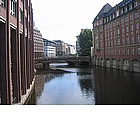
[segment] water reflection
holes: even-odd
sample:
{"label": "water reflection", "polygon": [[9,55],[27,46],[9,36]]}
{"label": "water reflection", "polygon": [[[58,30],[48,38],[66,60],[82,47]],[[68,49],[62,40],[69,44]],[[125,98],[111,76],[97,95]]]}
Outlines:
{"label": "water reflection", "polygon": [[45,79],[46,76],[42,74],[38,75],[36,75],[35,88],[36,97],[37,96],[41,96],[42,91],[43,92],[45,81],[46,77]]}
{"label": "water reflection", "polygon": [[114,70],[99,68],[80,68],[58,67],[60,68],[55,68],[47,72],[37,75],[36,79],[36,83],[35,92],[37,96],[36,99],[36,104],[40,105],[43,104],[62,105],[77,105],[75,104],[84,105],[95,105],[93,104],[102,105],[121,105],[125,104],[127,105],[140,104],[140,74],[127,72],[123,71]]}
{"label": "water reflection", "polygon": [[99,68],[96,68],[92,69],[93,82],[93,86],[96,94],[96,104],[101,104],[105,105],[108,104],[117,105],[117,104],[124,105],[122,104],[127,105],[132,104],[130,105],[140,104],[140,74],[127,72],[123,71],[114,70]]}
{"label": "water reflection", "polygon": [[[44,88],[40,96],[37,97],[36,105],[37,104],[50,104],[61,105],[65,104],[66,105],[70,104],[74,105],[78,104],[82,105],[83,104],[95,104],[94,91],[93,93],[92,86],[92,80],[90,75],[89,77],[87,72],[86,74],[84,70],[85,75],[79,73],[83,73],[78,70],[80,69],[73,68],[59,68],[58,70],[52,73],[52,71],[45,75],[45,79],[47,79],[44,84]],[[84,82],[87,81],[85,85],[84,86]],[[52,70],[54,70],[53,68]]]}
{"label": "water reflection", "polygon": [[89,99],[91,99],[95,104],[95,98],[94,89],[92,84],[92,80],[91,73],[90,69],[86,69],[82,68],[84,69],[79,69],[79,71],[77,73],[77,77],[79,82],[80,88],[82,92],[80,93],[82,93],[82,97]]}

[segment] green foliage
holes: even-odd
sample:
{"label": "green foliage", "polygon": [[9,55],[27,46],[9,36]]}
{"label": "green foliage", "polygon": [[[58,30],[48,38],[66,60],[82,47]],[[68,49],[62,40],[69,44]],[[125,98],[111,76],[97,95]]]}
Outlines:
{"label": "green foliage", "polygon": [[78,37],[79,39],[80,50],[80,54],[78,55],[83,56],[91,56],[91,52],[92,42],[92,33],[91,29],[84,29],[84,31],[83,29]]}

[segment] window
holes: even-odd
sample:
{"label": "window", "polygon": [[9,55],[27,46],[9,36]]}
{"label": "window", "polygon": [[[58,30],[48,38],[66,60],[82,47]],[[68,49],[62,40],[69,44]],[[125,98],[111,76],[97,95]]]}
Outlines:
{"label": "window", "polygon": [[107,48],[107,41],[105,41],[105,45]]}
{"label": "window", "polygon": [[120,32],[120,29],[118,27],[117,29],[117,33],[119,36]]}
{"label": "window", "polygon": [[11,0],[10,6],[11,8],[10,7],[11,11],[10,10],[11,15],[12,15],[16,17],[16,1],[15,0]]}
{"label": "window", "polygon": [[119,15],[119,10],[117,10],[116,13],[116,17],[120,16]]}
{"label": "window", "polygon": [[135,30],[134,29],[134,27],[132,23],[131,25],[131,31]]}
{"label": "window", "polygon": [[129,42],[129,38],[130,37],[126,36],[126,43],[128,46]]}
{"label": "window", "polygon": [[128,22],[128,16],[125,17],[125,22]]}
{"label": "window", "polygon": [[121,24],[125,23],[124,22],[124,18],[121,19]]}
{"label": "window", "polygon": [[113,13],[113,20],[115,17],[115,13]]}
{"label": "window", "polygon": [[129,5],[129,10],[132,10],[132,4]]}
{"label": "window", "polygon": [[110,47],[110,41],[108,39],[108,47]]}
{"label": "window", "polygon": [[134,48],[132,48],[132,55],[134,55],[135,51],[134,53]]}
{"label": "window", "polygon": [[116,31],[114,29],[114,37],[116,35]]}
{"label": "window", "polygon": [[136,25],[136,29],[139,29],[139,22],[137,22]]}
{"label": "window", "polygon": [[121,14],[125,13],[124,12],[123,7],[121,10]]}
{"label": "window", "polygon": [[118,39],[118,46],[120,46],[120,39]]}
{"label": "window", "polygon": [[125,13],[127,12],[127,5],[124,9]]}
{"label": "window", "polygon": [[113,50],[111,50],[111,55],[113,55]]}
{"label": "window", "polygon": [[116,46],[116,40],[114,38],[114,46]]}
{"label": "window", "polygon": [[137,0],[134,2],[134,7],[137,7],[138,5],[138,4]]}
{"label": "window", "polygon": [[0,5],[4,7],[5,7],[5,0],[0,0]]}
{"label": "window", "polygon": [[116,49],[114,52],[114,55],[116,55]]}
{"label": "window", "polygon": [[130,16],[130,20],[133,20],[134,18],[133,14],[131,15]]}
{"label": "window", "polygon": [[120,55],[120,49],[118,49],[118,55]]}
{"label": "window", "polygon": [[23,11],[20,7],[20,22],[23,22]]}
{"label": "window", "polygon": [[131,44],[134,44],[134,37],[135,36],[131,35]]}
{"label": "window", "polygon": [[113,46],[113,40],[111,36],[111,46]]}
{"label": "window", "polygon": [[106,55],[108,55],[108,51],[106,49]]}
{"label": "window", "polygon": [[125,49],[122,49],[122,55],[125,55]]}
{"label": "window", "polygon": [[110,32],[110,33],[111,38],[113,34],[112,33],[112,29]]}
{"label": "window", "polygon": [[128,24],[126,27],[126,31],[128,34]]}
{"label": "window", "polygon": [[110,55],[110,50],[108,50],[108,55]]}
{"label": "window", "polygon": [[124,27],[122,27],[122,33],[124,33]]}
{"label": "window", "polygon": [[137,54],[140,55],[140,47],[138,47],[137,50]]}
{"label": "window", "polygon": [[127,55],[129,55],[129,49],[127,47]]}
{"label": "window", "polygon": [[124,38],[122,38],[122,45],[126,44],[125,43]]}
{"label": "window", "polygon": [[97,51],[99,48],[99,44],[100,43],[96,42],[96,47]]}
{"label": "window", "polygon": [[137,43],[139,44],[140,42],[140,35],[138,33],[136,36]]}
{"label": "window", "polygon": [[139,12],[137,12],[136,11],[135,16],[136,19],[139,18]]}
{"label": "window", "polygon": [[110,36],[108,31],[108,38],[109,40],[109,36]]}

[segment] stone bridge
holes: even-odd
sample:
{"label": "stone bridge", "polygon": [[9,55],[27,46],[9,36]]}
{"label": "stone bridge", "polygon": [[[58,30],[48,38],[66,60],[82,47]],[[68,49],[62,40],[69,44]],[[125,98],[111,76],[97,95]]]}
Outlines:
{"label": "stone bridge", "polygon": [[47,69],[49,68],[49,64],[54,63],[68,63],[68,65],[72,65],[77,67],[78,66],[85,65],[89,65],[87,66],[91,65],[91,57],[84,56],[82,57],[63,57],[49,58],[44,58],[36,59],[34,60],[35,68],[40,68]]}

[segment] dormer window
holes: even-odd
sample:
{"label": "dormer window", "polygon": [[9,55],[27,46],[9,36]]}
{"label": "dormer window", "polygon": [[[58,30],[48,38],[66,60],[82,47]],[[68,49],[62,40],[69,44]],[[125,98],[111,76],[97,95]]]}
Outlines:
{"label": "dormer window", "polygon": [[121,10],[121,14],[125,13],[124,12],[123,7]]}
{"label": "dormer window", "polygon": [[124,8],[126,14],[127,11],[127,6]]}
{"label": "dormer window", "polygon": [[113,20],[115,17],[115,13],[113,13]]}
{"label": "dormer window", "polygon": [[106,23],[106,17],[104,20],[104,23]]}
{"label": "dormer window", "polygon": [[112,20],[112,13],[110,16],[110,20]]}
{"label": "dormer window", "polygon": [[129,5],[129,10],[132,10],[132,4]]}
{"label": "dormer window", "polygon": [[134,7],[137,7],[138,5],[138,1],[136,0],[134,3]]}
{"label": "dormer window", "polygon": [[119,15],[119,10],[117,10],[116,13],[116,17],[120,16]]}

